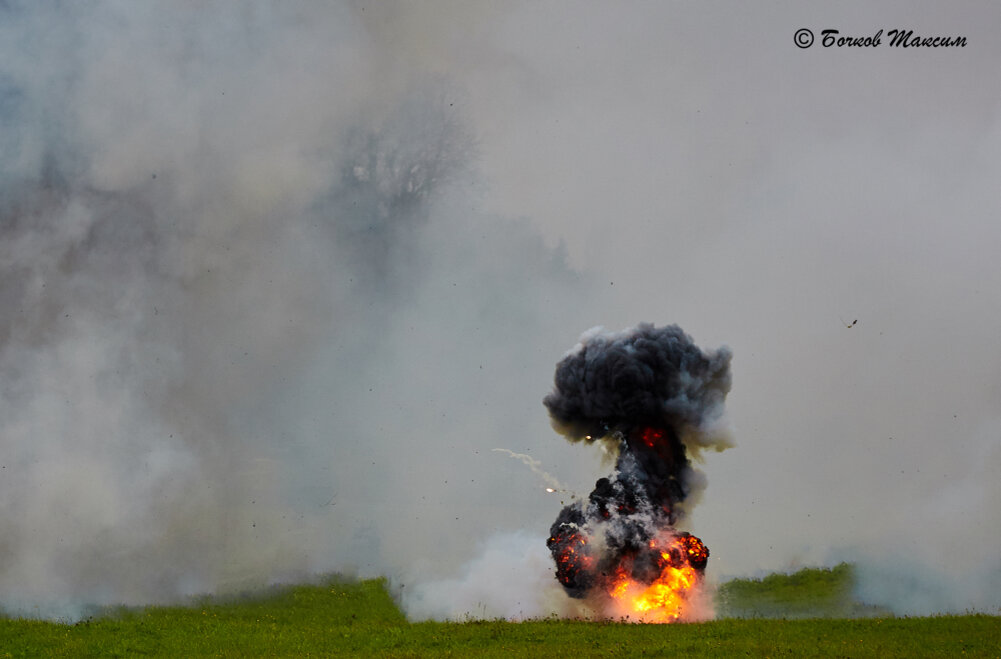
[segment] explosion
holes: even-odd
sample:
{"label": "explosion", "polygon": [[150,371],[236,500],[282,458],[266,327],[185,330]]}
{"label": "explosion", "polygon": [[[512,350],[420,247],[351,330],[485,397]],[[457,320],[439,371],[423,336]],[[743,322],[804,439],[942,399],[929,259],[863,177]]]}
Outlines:
{"label": "explosion", "polygon": [[693,618],[689,608],[702,583],[710,551],[699,538],[676,528],[684,516],[683,503],[698,485],[688,455],[708,446],[720,450],[729,446],[727,434],[719,430],[724,401],[730,387],[729,349],[704,354],[679,327],[644,325],[611,335],[597,328],[585,334],[578,345],[557,365],[554,390],[544,400],[555,429],[572,441],[604,442],[617,458],[612,477],[599,479],[586,502],[577,501],[565,506],[552,526],[547,544],[556,563],[556,577],[570,597],[586,600],[605,614],[649,622],[671,622]]}

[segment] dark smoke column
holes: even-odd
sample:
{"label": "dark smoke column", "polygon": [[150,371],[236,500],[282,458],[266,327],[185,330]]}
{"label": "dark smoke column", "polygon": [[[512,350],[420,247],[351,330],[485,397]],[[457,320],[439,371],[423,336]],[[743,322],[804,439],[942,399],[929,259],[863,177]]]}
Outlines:
{"label": "dark smoke column", "polygon": [[721,450],[729,445],[718,424],[730,385],[730,352],[726,347],[706,354],[679,327],[642,324],[620,333],[603,333],[599,327],[584,334],[576,347],[557,364],[554,390],[544,400],[555,429],[572,441],[604,441],[618,454],[613,475],[598,480],[586,503],[578,501],[563,508],[552,528],[547,544],[557,565],[556,575],[568,594],[576,598],[615,597],[628,586],[645,587],[659,582],[669,572],[691,567],[700,577],[708,558],[708,550],[697,537],[673,529],[683,514],[681,506],[694,485],[688,451],[708,447]]}

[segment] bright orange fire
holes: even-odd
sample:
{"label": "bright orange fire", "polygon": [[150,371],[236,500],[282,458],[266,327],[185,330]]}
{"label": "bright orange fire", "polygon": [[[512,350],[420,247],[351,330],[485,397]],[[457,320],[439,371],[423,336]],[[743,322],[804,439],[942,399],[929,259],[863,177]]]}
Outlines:
{"label": "bright orange fire", "polygon": [[675,622],[684,617],[689,596],[700,581],[701,573],[689,562],[707,559],[707,551],[700,541],[692,536],[677,536],[662,544],[654,540],[650,542],[651,549],[660,550],[659,575],[652,583],[644,583],[630,578],[628,570],[622,566],[618,568],[610,580],[608,593],[612,599],[619,603],[621,615],[651,623],[668,623]]}

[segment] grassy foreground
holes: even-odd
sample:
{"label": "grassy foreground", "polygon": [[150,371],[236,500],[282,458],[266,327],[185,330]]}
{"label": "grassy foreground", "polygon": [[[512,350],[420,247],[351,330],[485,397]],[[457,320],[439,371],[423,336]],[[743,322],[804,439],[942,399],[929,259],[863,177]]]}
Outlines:
{"label": "grassy foreground", "polygon": [[[735,656],[950,657],[969,656],[1001,657],[1001,618],[983,615],[919,618],[797,619],[724,619],[702,624],[654,625],[552,620],[522,622],[408,623],[392,601],[382,580],[352,582],[335,578],[317,585],[291,587],[236,601],[209,599],[188,607],[158,607],[110,612],[99,618],[72,625],[26,620],[0,619],[0,657],[41,656],[345,656],[420,657],[449,656],[501,657],[648,656],[724,657]],[[737,591],[757,588],[751,599],[776,588],[795,601],[796,583],[790,584],[791,575],[762,587],[760,582],[738,582]],[[728,593],[725,585],[721,590],[733,606],[753,606],[743,594]],[[800,596],[816,588],[799,589]]]}
{"label": "grassy foreground", "polygon": [[734,579],[721,585],[716,594],[717,617],[756,618],[783,618],[787,619],[812,618],[892,617],[892,613],[886,608],[858,603],[854,598],[855,571],[852,565],[843,563],[832,568],[807,568],[792,574],[772,574],[762,579]]}

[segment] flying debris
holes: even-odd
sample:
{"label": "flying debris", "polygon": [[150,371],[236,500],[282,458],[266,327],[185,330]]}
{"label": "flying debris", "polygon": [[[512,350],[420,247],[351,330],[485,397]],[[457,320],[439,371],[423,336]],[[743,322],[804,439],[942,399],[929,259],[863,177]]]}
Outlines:
{"label": "flying debris", "polygon": [[505,453],[511,457],[517,459],[530,468],[535,473],[539,475],[546,483],[545,491],[549,493],[560,492],[567,492],[566,488],[552,475],[542,469],[542,463],[526,454],[520,454],[504,448],[494,448],[493,451]]}
{"label": "flying debris", "polygon": [[614,335],[597,328],[585,333],[577,347],[557,365],[554,391],[544,398],[554,428],[571,441],[604,442],[617,456],[613,475],[598,480],[587,501],[576,501],[564,507],[551,528],[547,543],[556,564],[556,577],[569,596],[586,600],[611,617],[624,615],[647,622],[670,622],[694,617],[688,608],[701,583],[710,551],[700,539],[675,527],[684,515],[682,504],[695,486],[687,451],[711,446],[720,449],[729,447],[727,435],[716,431],[730,385],[730,352],[726,347],[710,353],[702,352],[678,326],[641,325]]}

